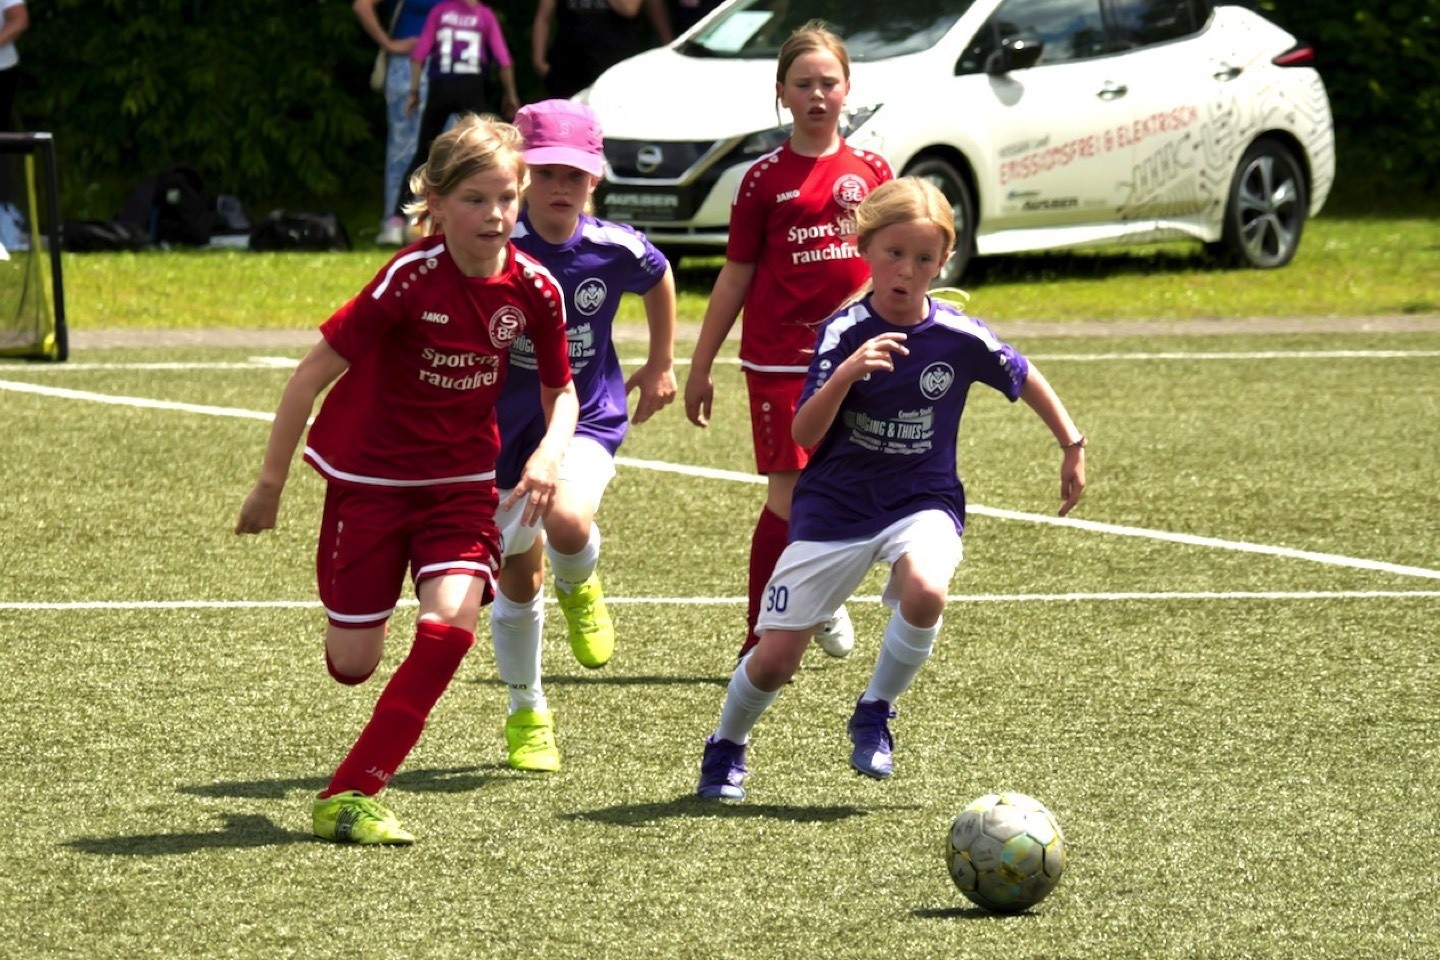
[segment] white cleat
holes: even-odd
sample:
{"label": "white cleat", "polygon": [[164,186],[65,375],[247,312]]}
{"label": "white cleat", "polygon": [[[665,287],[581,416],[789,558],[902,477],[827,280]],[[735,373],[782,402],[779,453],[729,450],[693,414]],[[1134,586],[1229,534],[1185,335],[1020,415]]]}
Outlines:
{"label": "white cleat", "polygon": [[835,658],[845,658],[853,651],[855,642],[854,629],[848,610],[842,605],[831,619],[823,623],[815,635],[814,642],[829,656]]}

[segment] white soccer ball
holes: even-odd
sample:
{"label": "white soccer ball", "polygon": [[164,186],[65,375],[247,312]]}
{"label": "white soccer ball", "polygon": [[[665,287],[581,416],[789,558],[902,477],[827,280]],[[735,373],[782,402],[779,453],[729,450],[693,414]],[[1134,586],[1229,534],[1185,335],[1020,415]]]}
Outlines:
{"label": "white soccer ball", "polygon": [[992,911],[1008,913],[1023,911],[1043,900],[1058,884],[1067,862],[1062,831],[1054,815],[1042,803],[1022,793],[1008,792],[980,796],[954,818],[947,837],[947,862],[952,879],[963,894],[977,905]]}

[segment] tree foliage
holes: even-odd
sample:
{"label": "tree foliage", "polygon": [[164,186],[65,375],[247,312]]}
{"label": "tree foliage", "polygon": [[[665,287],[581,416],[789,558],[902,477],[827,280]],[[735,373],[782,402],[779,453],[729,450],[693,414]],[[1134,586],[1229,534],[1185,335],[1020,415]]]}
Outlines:
{"label": "tree foliage", "polygon": [[383,133],[383,107],[365,83],[374,48],[360,31],[348,4],[326,0],[248,0],[244,4],[187,0],[57,0],[32,6],[32,27],[20,46],[28,80],[21,97],[22,118],[29,127],[54,131],[65,180],[65,202],[72,215],[109,217],[126,189],[147,174],[179,162],[198,169],[215,192],[235,193],[253,204],[336,203],[354,183],[377,179],[380,161],[376,141]]}
{"label": "tree foliage", "polygon": [[1338,179],[1375,172],[1389,179],[1433,186],[1440,183],[1433,158],[1440,154],[1440,0],[1396,0],[1383,4],[1356,3],[1352,0],[1261,0],[1257,5],[1265,15],[1317,49],[1318,66],[1329,93],[1336,125],[1340,164]]}

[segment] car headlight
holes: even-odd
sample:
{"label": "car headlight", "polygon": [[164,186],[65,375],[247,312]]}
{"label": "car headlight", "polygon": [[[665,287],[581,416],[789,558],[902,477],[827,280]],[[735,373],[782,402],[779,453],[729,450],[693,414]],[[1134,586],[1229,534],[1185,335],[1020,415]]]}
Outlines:
{"label": "car headlight", "polygon": [[851,138],[880,110],[883,104],[878,104],[857,108],[847,108],[841,118],[840,129],[841,135],[847,139]]}
{"label": "car headlight", "polygon": [[744,138],[739,147],[740,156],[753,157],[764,155],[776,149],[789,138],[792,128],[788,125],[753,133]]}

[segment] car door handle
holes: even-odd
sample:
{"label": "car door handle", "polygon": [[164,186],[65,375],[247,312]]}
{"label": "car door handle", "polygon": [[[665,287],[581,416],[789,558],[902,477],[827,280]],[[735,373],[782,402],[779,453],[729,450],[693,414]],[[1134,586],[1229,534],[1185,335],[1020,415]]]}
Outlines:
{"label": "car door handle", "polygon": [[1243,72],[1243,68],[1229,65],[1225,65],[1214,73],[1213,76],[1217,81],[1226,82],[1236,79]]}
{"label": "car door handle", "polygon": [[1100,99],[1108,101],[1117,99],[1125,96],[1128,92],[1128,86],[1111,82],[1106,82],[1097,94]]}

